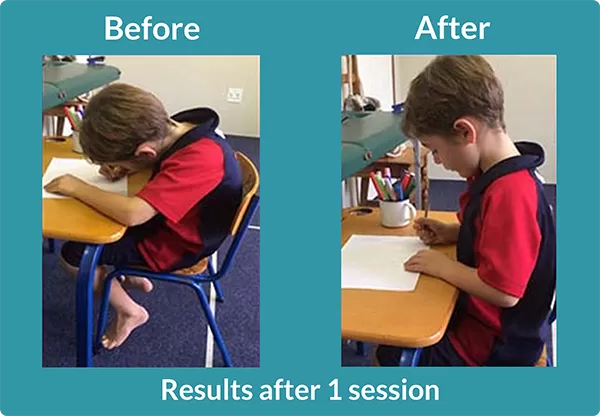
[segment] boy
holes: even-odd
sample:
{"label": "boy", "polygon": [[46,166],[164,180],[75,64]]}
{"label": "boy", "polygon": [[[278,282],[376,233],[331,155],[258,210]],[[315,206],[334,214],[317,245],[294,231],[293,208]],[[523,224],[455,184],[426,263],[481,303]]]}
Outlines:
{"label": "boy", "polygon": [[[434,59],[412,82],[404,107],[403,131],[407,136],[416,138],[431,151],[435,162],[467,179],[468,190],[460,196],[459,226],[422,218],[414,222],[417,233],[426,244],[457,244],[457,262],[434,250],[423,250],[405,262],[406,270],[428,274],[442,279],[460,289],[459,299],[447,332],[439,343],[422,351],[419,366],[534,366],[542,354],[555,287],[555,229],[551,212],[535,170],[544,162],[544,151],[536,143],[512,143],[505,126],[503,90],[490,65],[480,56],[445,56]],[[398,365],[400,349],[381,345],[376,352],[380,366]]]}
{"label": "boy", "polygon": [[[149,268],[154,271],[170,271],[188,267],[215,252],[228,234],[230,226],[242,199],[242,184],[241,171],[232,149],[215,131],[220,119],[213,110],[202,108],[187,110],[170,117],[160,101],[152,94],[131,85],[117,83],[106,87],[91,99],[87,107],[80,133],[80,142],[85,155],[94,163],[101,165],[100,172],[113,180],[143,169],[152,169],[152,177],[137,195],[129,197],[103,191],[70,175],[59,177],[46,186],[46,190],[78,199],[129,228],[120,240],[103,248],[96,272],[95,289],[101,288],[109,266],[133,266]],[[103,337],[102,344],[108,350],[120,346],[134,329],[148,321],[148,312],[129,297],[123,287],[138,288],[150,293],[153,284],[147,279],[127,276],[122,283],[113,280],[109,301],[116,313],[116,318]],[[61,261],[68,271],[75,274],[80,263],[85,245],[67,241],[61,249]]]}

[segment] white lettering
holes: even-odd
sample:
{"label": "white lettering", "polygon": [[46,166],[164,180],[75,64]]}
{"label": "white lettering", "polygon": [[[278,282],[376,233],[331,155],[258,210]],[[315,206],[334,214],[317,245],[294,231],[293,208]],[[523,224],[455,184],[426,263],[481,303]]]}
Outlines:
{"label": "white lettering", "polygon": [[472,40],[477,38],[482,40],[485,39],[485,29],[491,26],[491,22],[478,22],[480,23],[468,22],[461,24],[454,16],[450,19],[448,15],[442,15],[437,22],[438,31],[436,31],[429,16],[423,16],[415,36],[416,41],[422,37],[422,36],[427,35],[433,40],[444,39],[446,34],[446,28],[449,28],[449,34],[451,39],[456,40],[463,38],[468,40]]}
{"label": "white lettering", "polygon": [[152,22],[152,16],[146,16],[141,23],[131,22],[126,24],[125,30],[122,29],[123,21],[119,16],[105,16],[105,40],[121,40],[124,35],[126,39],[135,41],[140,39],[147,40],[151,38],[161,41],[170,39],[177,40],[181,28],[184,35],[187,40],[195,40],[199,39],[200,28],[198,24],[194,23],[185,24],[180,22],[172,23],[159,22],[155,23]]}

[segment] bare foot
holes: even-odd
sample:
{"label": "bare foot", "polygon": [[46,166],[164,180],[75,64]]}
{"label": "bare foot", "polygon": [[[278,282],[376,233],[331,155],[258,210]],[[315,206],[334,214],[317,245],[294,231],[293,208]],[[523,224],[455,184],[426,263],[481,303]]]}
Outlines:
{"label": "bare foot", "polygon": [[138,289],[144,292],[148,293],[153,290],[153,284],[149,279],[141,277],[123,276],[120,281],[123,288],[130,289]]}
{"label": "bare foot", "polygon": [[134,314],[126,313],[117,313],[116,317],[107,332],[102,338],[102,343],[103,347],[109,350],[113,349],[122,345],[133,330],[147,322],[149,318],[149,313],[142,307],[140,305]]}

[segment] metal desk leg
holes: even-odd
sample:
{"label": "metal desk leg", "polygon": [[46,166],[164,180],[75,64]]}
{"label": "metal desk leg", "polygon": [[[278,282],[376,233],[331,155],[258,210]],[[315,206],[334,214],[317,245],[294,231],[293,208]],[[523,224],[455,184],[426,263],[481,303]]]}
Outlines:
{"label": "metal desk leg", "polygon": [[417,209],[422,209],[422,187],[421,178],[420,155],[420,144],[418,140],[413,140],[413,145],[415,161],[414,168],[415,173],[416,187],[416,199]]}
{"label": "metal desk leg", "polygon": [[77,346],[77,367],[92,367],[92,351],[93,341],[92,337],[93,327],[93,289],[95,270],[97,264],[103,247],[102,245],[88,245],[85,249],[80,265],[77,280],[76,294]]}
{"label": "metal desk leg", "polygon": [[417,366],[419,361],[422,349],[420,348],[415,349],[409,348],[403,348],[402,351],[399,362],[399,366],[413,367]]}

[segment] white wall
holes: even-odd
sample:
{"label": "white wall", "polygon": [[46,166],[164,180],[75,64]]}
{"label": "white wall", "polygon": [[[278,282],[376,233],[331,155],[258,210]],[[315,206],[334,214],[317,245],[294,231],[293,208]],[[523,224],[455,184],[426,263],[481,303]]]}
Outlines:
{"label": "white wall", "polygon": [[[221,118],[220,128],[225,134],[252,137],[260,137],[260,73],[258,56],[107,56],[106,63],[118,67],[122,72],[120,82],[130,83],[149,90],[156,94],[163,102],[171,114],[186,108],[205,106],[211,107],[219,113]],[[231,103],[226,100],[228,87],[244,89],[241,103]],[[53,120],[48,119],[43,128],[43,134],[54,134]],[[76,55],[77,61],[85,63],[88,55]],[[68,136],[71,132],[69,124],[65,123],[64,134]]]}
{"label": "white wall", "polygon": [[[260,137],[260,76],[258,56],[107,56],[106,63],[118,67],[122,72],[120,81],[130,83],[149,90],[156,94],[163,102],[170,113],[193,107],[208,106],[220,113],[221,121],[220,129],[227,134],[254,137]],[[241,103],[230,103],[226,99],[229,87],[244,89]]]}
{"label": "white wall", "polygon": [[[556,57],[544,55],[489,55],[485,57],[493,67],[502,83],[505,91],[505,119],[509,134],[514,141],[526,140],[536,142],[543,146],[546,154],[546,163],[539,169],[547,183],[556,183]],[[411,80],[429,63],[433,56],[429,55],[417,56],[395,56],[396,65],[397,103],[404,100]],[[431,162],[429,171],[430,179],[461,179],[456,175],[448,172]]]}
{"label": "white wall", "polygon": [[358,72],[362,82],[364,95],[376,98],[381,101],[381,107],[383,111],[392,111],[393,99],[392,59],[391,55],[358,55]]}

